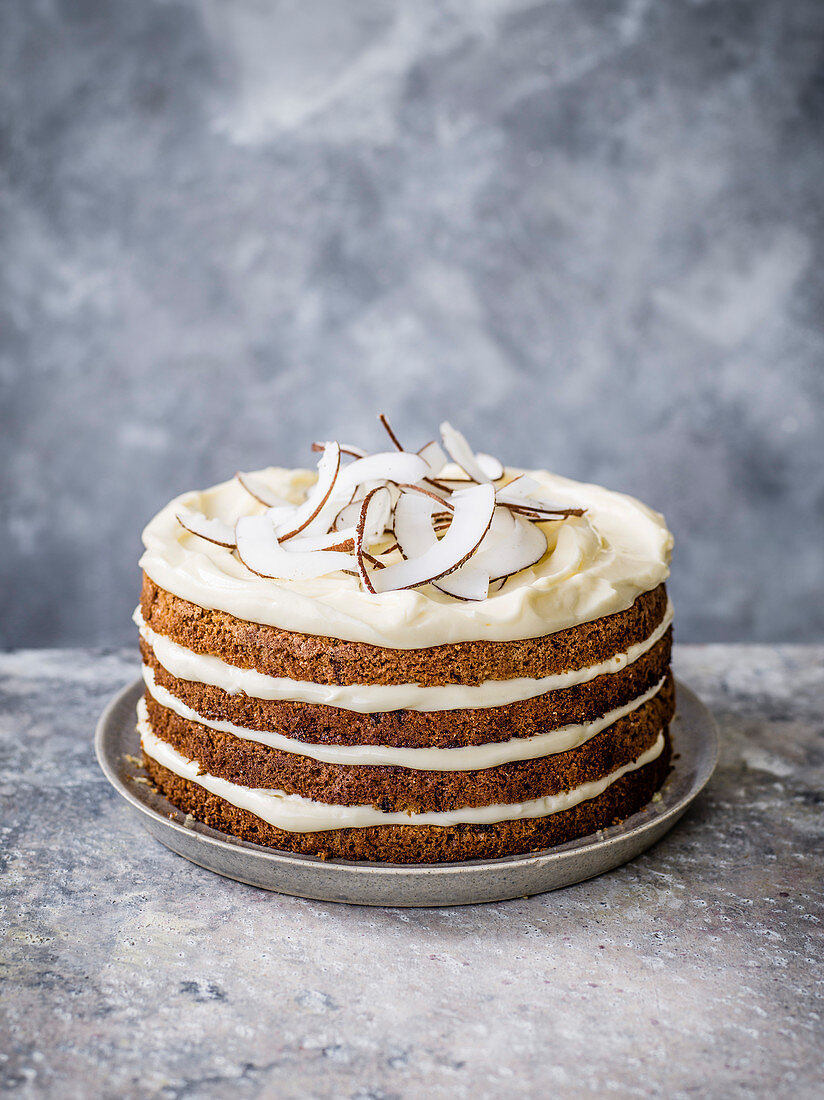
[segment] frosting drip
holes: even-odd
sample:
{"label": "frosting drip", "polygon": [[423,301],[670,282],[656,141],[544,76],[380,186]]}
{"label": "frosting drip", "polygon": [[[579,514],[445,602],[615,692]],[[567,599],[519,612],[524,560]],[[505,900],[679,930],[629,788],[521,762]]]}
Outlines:
{"label": "frosting drip", "polygon": [[566,792],[521,803],[459,808],[448,812],[399,813],[382,811],[370,805],[343,805],[323,803],[273,789],[250,788],[201,772],[198,762],[185,757],[155,735],[148,720],[145,702],[142,698],[138,704],[138,726],[144,751],[159,764],[181,777],[193,782],[235,806],[248,811],[275,827],[290,832],[310,832],[346,828],[360,828],[378,825],[425,825],[448,826],[461,823],[492,824],[502,821],[544,817],[570,808],[581,802],[597,797],[622,776],[642,767],[658,758],[664,749],[665,739],[662,731],[653,745],[633,762],[596,781],[589,782]]}
{"label": "frosting drip", "polygon": [[[672,539],[662,516],[632,497],[544,472],[509,469],[508,477],[524,472],[540,483],[542,492],[563,506],[586,508],[586,515],[539,524],[547,537],[548,549],[541,561],[511,578],[498,592],[479,602],[458,601],[431,587],[372,595],[362,590],[357,579],[341,572],[310,580],[270,580],[253,575],[229,549],[209,543],[181,528],[175,513],[188,508],[231,524],[240,516],[256,514],[264,509],[234,480],[201,492],[187,492],[169,503],[145,528],[141,566],[156,584],[179,597],[206,608],[227,612],[238,618],[300,633],[326,636],[398,649],[422,648],[476,639],[504,641],[541,636],[629,608],[640,593],[653,589],[667,578]],[[277,495],[299,501],[315,476],[309,471],[270,468],[257,474]]]}

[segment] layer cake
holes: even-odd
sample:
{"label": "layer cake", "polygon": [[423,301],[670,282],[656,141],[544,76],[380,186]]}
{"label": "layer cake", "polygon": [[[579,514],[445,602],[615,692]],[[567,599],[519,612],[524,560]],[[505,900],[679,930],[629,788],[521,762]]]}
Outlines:
{"label": "layer cake", "polygon": [[392,450],[371,454],[336,443],[323,444],[317,472],[271,468],[172,500],[147,526],[138,622],[146,690],[138,713],[144,764],[153,781],[172,803],[206,824],[256,843],[325,858],[423,863],[494,857],[546,848],[603,828],[640,810],[659,789],[668,771],[674,690],[670,666],[672,609],[665,591],[672,541],[662,517],[631,497],[547,473],[504,468],[445,423],[441,442],[406,452],[391,431]]}

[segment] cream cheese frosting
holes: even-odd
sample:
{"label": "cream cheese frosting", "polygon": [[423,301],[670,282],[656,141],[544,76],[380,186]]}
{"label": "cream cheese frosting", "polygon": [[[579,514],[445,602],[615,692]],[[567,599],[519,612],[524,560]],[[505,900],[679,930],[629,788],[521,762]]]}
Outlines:
{"label": "cream cheese frosting", "polygon": [[649,651],[662,638],[672,621],[673,609],[670,601],[662,621],[648,638],[597,664],[540,678],[521,677],[504,680],[491,680],[475,685],[454,684],[426,686],[414,683],[385,685],[367,684],[342,685],[293,680],[269,675],[229,664],[215,656],[199,654],[154,631],[145,624],[139,608],[135,611],[134,620],[162,668],[175,678],[216,687],[230,694],[242,693],[256,699],[290,701],[327,705],[360,713],[381,713],[394,710],[437,711],[499,707],[587,682],[601,675],[617,673]]}
{"label": "cream cheese frosting", "polygon": [[280,750],[328,763],[351,765],[384,765],[434,771],[474,771],[495,767],[512,761],[534,759],[565,752],[580,746],[623,717],[637,710],[657,695],[665,683],[665,678],[636,698],[588,723],[569,724],[529,737],[515,737],[506,741],[450,748],[408,748],[370,744],[354,745],[324,744],[294,739],[273,731],[253,730],[225,720],[206,718],[156,682],[151,667],[143,666],[143,678],[149,693],[157,703],[188,721],[193,721],[210,729],[226,733]]}
{"label": "cream cheese frosting", "polygon": [[[549,540],[547,554],[534,566],[515,575],[500,590],[481,601],[459,601],[430,586],[375,595],[362,590],[357,578],[341,572],[310,580],[271,580],[252,574],[229,549],[207,542],[181,527],[175,515],[186,508],[233,525],[239,517],[264,511],[236,480],[178,496],[154,517],[143,532],[145,551],[139,564],[158,586],[201,607],[226,612],[238,618],[294,632],[325,636],[397,649],[412,649],[473,640],[507,641],[542,636],[630,608],[637,596],[658,586],[668,577],[672,537],[662,516],[634,498],[595,485],[576,482],[547,472],[507,469],[508,478],[525,473],[539,482],[542,491],[561,506],[586,508],[586,515],[539,524]],[[255,475],[281,497],[298,502],[316,477],[310,471],[271,467]]]}
{"label": "cream cheese frosting", "polygon": [[141,699],[138,705],[138,726],[144,751],[159,764],[181,777],[191,781],[237,807],[249,811],[276,828],[292,832],[310,832],[347,828],[360,828],[378,825],[425,825],[448,826],[461,823],[492,824],[503,821],[544,817],[570,808],[581,802],[597,797],[624,775],[640,768],[658,758],[664,749],[665,739],[662,731],[652,746],[634,761],[599,779],[561,793],[515,804],[496,804],[478,807],[465,807],[450,811],[411,813],[386,812],[370,805],[345,805],[320,802],[268,788],[251,788],[202,772],[198,762],[187,758],[154,734],[148,719],[145,701]]}

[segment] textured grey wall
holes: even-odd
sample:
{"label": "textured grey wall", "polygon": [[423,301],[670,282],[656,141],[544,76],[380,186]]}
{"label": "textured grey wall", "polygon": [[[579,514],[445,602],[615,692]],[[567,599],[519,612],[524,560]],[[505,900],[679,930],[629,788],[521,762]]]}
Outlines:
{"label": "textured grey wall", "polygon": [[1,4],[0,279],[2,521],[0,646],[129,641],[141,524],[174,493],[227,477],[238,467],[309,461],[308,440],[336,435],[371,445],[381,439],[373,415],[383,408],[416,445],[447,415],[488,451],[636,493],[667,513],[678,539],[674,578],[681,639],[808,639],[824,637],[824,263],[824,4],[819,0],[614,0],[398,0],[235,0],[6,0]]}

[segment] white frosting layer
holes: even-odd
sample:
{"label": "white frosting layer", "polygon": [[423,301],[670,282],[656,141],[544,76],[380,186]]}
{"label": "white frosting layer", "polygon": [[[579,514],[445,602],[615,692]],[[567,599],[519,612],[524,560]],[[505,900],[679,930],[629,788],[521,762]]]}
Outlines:
{"label": "white frosting layer", "polygon": [[649,638],[599,664],[541,678],[516,678],[505,680],[490,680],[478,685],[423,686],[415,683],[396,685],[333,685],[270,676],[253,670],[239,668],[213,656],[197,654],[146,626],[139,609],[135,611],[134,620],[162,667],[176,678],[218,687],[230,694],[242,693],[257,699],[293,701],[327,705],[360,713],[376,713],[396,710],[435,711],[497,707],[535,697],[552,690],[559,690],[589,681],[603,674],[617,673],[649,651],[663,636],[672,621],[673,610],[670,602],[663,620]]}
{"label": "white frosting layer", "polygon": [[430,825],[447,826],[460,823],[491,824],[502,821],[544,817],[570,808],[581,802],[597,797],[622,776],[655,760],[663,750],[665,742],[661,731],[652,747],[633,762],[596,781],[587,783],[567,792],[521,803],[462,808],[448,812],[400,813],[384,812],[370,805],[340,805],[323,803],[273,789],[249,788],[200,771],[199,762],[188,759],[154,734],[148,721],[145,702],[142,698],[138,704],[138,726],[144,751],[161,765],[176,774],[193,782],[235,806],[247,810],[276,828],[292,832],[307,832],[378,825]]}
{"label": "white frosting layer", "polygon": [[533,759],[563,752],[578,747],[621,718],[637,710],[656,695],[666,681],[664,677],[651,689],[622,707],[613,710],[590,723],[566,725],[529,738],[513,738],[507,741],[453,748],[407,748],[366,744],[362,745],[321,744],[293,739],[273,731],[259,731],[238,726],[229,721],[206,719],[156,682],[152,668],[143,665],[143,677],[149,692],[158,703],[185,719],[199,723],[208,728],[232,734],[242,739],[254,741],[280,750],[332,764],[363,765],[389,765],[421,770],[444,771],[473,771],[494,767],[511,761]]}
{"label": "white frosting layer", "polygon": [[[550,547],[539,563],[510,579],[499,592],[478,603],[455,600],[432,587],[374,595],[362,590],[356,578],[340,572],[312,580],[284,581],[261,578],[251,573],[229,549],[215,545],[185,531],[175,518],[178,510],[192,509],[233,524],[238,517],[263,510],[235,480],[201,491],[188,492],[173,500],[146,526],[141,566],[160,587],[203,607],[224,611],[242,619],[301,633],[327,636],[399,649],[411,649],[475,639],[505,641],[540,636],[627,609],[641,593],[654,588],[667,578],[672,539],[662,516],[632,497],[540,471],[528,471],[542,485],[542,494],[565,506],[586,508],[586,515],[542,524]],[[280,496],[299,501],[315,476],[309,471],[268,468],[257,475]],[[509,470],[511,477],[523,471]]]}

